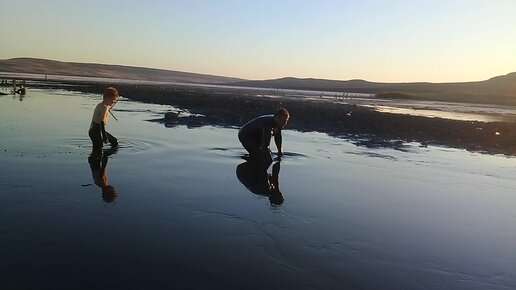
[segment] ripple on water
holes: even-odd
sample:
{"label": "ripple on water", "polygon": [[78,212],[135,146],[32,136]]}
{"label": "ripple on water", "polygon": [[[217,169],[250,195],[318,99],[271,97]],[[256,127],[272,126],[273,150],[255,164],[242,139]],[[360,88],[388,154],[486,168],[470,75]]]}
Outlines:
{"label": "ripple on water", "polygon": [[358,152],[346,151],[345,153],[347,154],[354,155],[370,157],[374,158],[378,158],[388,160],[394,160],[392,161],[398,160],[397,158],[392,155],[380,153],[369,151],[362,151]]}
{"label": "ripple on water", "polygon": [[217,147],[213,148],[208,148],[207,150],[216,154],[220,156],[233,158],[234,159],[238,159],[245,155],[246,151],[242,148],[236,147],[224,148],[220,147]]}
{"label": "ripple on water", "polygon": [[[125,153],[140,153],[157,151],[166,149],[166,144],[156,141],[151,141],[143,139],[135,138],[128,138],[124,137],[119,139],[118,151],[122,151]],[[90,139],[86,137],[79,138],[73,138],[66,140],[66,144],[73,147],[80,148],[86,148],[91,151],[92,147],[92,144]],[[104,149],[110,148],[110,144],[104,144]]]}
{"label": "ripple on water", "polygon": [[[243,157],[248,157],[248,155],[247,151],[243,148],[238,147],[226,148],[216,147],[214,148],[208,148],[209,151],[213,152],[218,155],[222,156],[226,156],[239,159]],[[299,153],[291,152],[284,152],[283,158],[288,158],[295,159],[306,158],[307,156],[303,154]],[[273,153],[273,157],[274,156],[278,155],[274,152]]]}
{"label": "ripple on water", "polygon": [[298,159],[305,158],[309,157],[308,156],[300,153],[292,152],[284,152],[284,157],[290,157]]}
{"label": "ripple on water", "polygon": [[74,138],[71,138],[65,139],[65,144],[72,147],[81,148],[85,148],[90,147],[91,149],[91,142],[89,138],[85,137],[78,137]]}
{"label": "ripple on water", "polygon": [[132,138],[125,138],[120,140],[119,141],[119,149],[129,153],[139,153],[152,152],[164,150],[168,147],[166,143],[155,141],[151,141],[146,139]]}

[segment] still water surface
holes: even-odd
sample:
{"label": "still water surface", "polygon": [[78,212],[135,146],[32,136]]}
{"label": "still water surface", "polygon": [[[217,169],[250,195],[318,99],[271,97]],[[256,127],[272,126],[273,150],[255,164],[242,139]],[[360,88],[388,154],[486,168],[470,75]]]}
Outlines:
{"label": "still water surface", "polygon": [[118,122],[111,118],[107,128],[121,143],[119,150],[107,158],[104,178],[117,192],[107,203],[93,177],[99,175],[88,162],[91,145],[87,132],[93,108],[101,96],[58,90],[30,90],[25,98],[0,95],[0,289],[370,289],[516,289],[516,159],[436,147],[422,147],[410,143],[401,150],[364,148],[320,133],[303,133],[285,130],[283,140],[287,155],[275,168],[283,203],[277,206],[266,196],[262,195],[252,176],[260,175],[245,164],[244,153],[236,138],[237,128],[204,127],[191,129],[183,126],[169,128],[151,121],[176,108],[121,100],[114,111]]}

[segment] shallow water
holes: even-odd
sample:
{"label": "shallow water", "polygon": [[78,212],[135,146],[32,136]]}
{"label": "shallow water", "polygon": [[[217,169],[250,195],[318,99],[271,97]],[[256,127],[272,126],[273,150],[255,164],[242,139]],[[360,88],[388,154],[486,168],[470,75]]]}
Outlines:
{"label": "shallow water", "polygon": [[516,193],[516,159],[436,147],[423,147],[409,143],[400,150],[358,147],[347,141],[318,133],[284,132],[284,146],[288,154],[275,168],[279,170],[277,186],[283,200],[281,206],[260,192],[260,184],[254,179],[261,174],[245,164],[244,152],[237,140],[235,128],[204,127],[191,129],[182,126],[168,127],[148,121],[176,108],[121,100],[113,110],[118,122],[111,118],[107,128],[120,142],[119,150],[107,158],[105,177],[116,192],[109,203],[104,201],[101,189],[96,185],[88,159],[91,147],[87,132],[93,109],[100,96],[57,90],[30,90],[24,98],[0,95],[0,289],[216,289],[425,289],[516,289]]}
{"label": "shallow water", "polygon": [[[489,122],[516,122],[516,114],[514,114],[514,107],[506,107],[494,105],[477,106],[454,103],[435,104],[438,102],[431,105],[421,104],[417,104],[420,106],[410,106],[410,103],[395,107],[391,106],[370,106],[379,112],[419,116],[434,118],[439,118],[455,120]],[[451,104],[451,106],[443,107],[447,104]]]}
{"label": "shallow water", "polygon": [[341,103],[351,103],[372,108],[379,112],[388,113],[446,119],[468,121],[493,122],[516,122],[516,116],[515,111],[516,107],[505,105],[483,104],[474,104],[447,102],[431,101],[379,99],[355,99],[341,101]]}
{"label": "shallow water", "polygon": [[403,108],[383,106],[374,106],[375,109],[380,112],[387,113],[402,114],[407,115],[420,116],[434,118],[439,118],[455,120],[471,121],[490,122],[504,121],[504,116],[496,116],[485,114],[479,114],[458,112],[448,111],[444,111],[432,109],[421,109]]}

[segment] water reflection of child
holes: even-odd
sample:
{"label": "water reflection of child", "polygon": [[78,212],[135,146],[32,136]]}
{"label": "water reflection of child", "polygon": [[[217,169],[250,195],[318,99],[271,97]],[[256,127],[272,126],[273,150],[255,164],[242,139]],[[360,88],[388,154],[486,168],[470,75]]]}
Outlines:
{"label": "water reflection of child", "polygon": [[284,200],[283,196],[279,189],[279,180],[280,162],[278,161],[273,165],[272,169],[272,173],[269,177],[269,197],[270,203],[275,205],[279,205],[283,204]]}
{"label": "water reflection of child", "polygon": [[272,174],[268,174],[266,168],[261,164],[251,161],[247,161],[237,166],[236,173],[239,180],[248,190],[257,195],[267,196],[271,205],[279,205],[283,204],[284,200],[283,196],[279,189],[279,179],[280,163],[279,161],[274,164],[272,168]]}
{"label": "water reflection of child", "polygon": [[20,99],[21,97],[21,96],[26,94],[26,90],[24,86],[22,84],[21,86],[20,84],[19,89],[18,88],[15,92],[15,94],[20,94]]}
{"label": "water reflection of child", "polygon": [[106,169],[108,158],[109,153],[101,151],[100,156],[93,154],[88,158],[88,162],[90,166],[93,182],[102,189],[102,198],[104,201],[109,203],[115,200],[117,196],[117,192],[113,186],[109,185],[109,180],[108,173]]}
{"label": "water reflection of child", "polygon": [[93,115],[91,124],[88,133],[93,145],[93,150],[92,152],[99,156],[102,150],[103,143],[107,143],[109,141],[112,147],[116,147],[118,143],[117,139],[107,132],[106,133],[105,127],[107,123],[109,115],[109,107],[112,107],[117,101],[119,97],[118,90],[112,87],[108,87],[105,91],[103,95],[103,101],[96,106]]}

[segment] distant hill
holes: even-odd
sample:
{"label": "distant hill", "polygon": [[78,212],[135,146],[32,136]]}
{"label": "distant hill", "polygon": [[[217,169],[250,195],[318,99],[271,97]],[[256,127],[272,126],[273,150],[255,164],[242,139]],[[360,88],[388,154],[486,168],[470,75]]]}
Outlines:
{"label": "distant hill", "polygon": [[76,76],[123,79],[134,80],[159,81],[168,82],[197,83],[210,84],[223,84],[243,81],[243,79],[203,74],[191,73],[167,70],[116,65],[86,63],[64,62],[51,60],[31,58],[12,58],[14,59],[0,60],[0,72],[25,73]]}
{"label": "distant hill", "polygon": [[0,61],[0,72],[27,73],[57,75],[79,76],[136,80],[210,84],[222,84],[238,86],[269,88],[345,92],[371,93],[386,98],[396,98],[462,102],[505,104],[516,105],[516,72],[501,76],[497,76],[485,81],[469,82],[443,83],[416,82],[410,83],[389,83],[371,82],[357,79],[344,81],[323,79],[286,77],[278,79],[264,80],[248,80],[219,76],[148,68],[87,63],[64,62],[32,58],[14,58]]}
{"label": "distant hill", "polygon": [[356,80],[342,81],[308,78],[304,79],[296,78],[286,78],[258,81],[244,81],[235,83],[234,85],[256,87],[284,89],[314,90],[321,91],[350,92],[371,93],[383,98],[431,100],[440,101],[493,104],[512,105],[516,106],[516,73],[511,73],[506,75],[494,77],[488,80],[475,82],[437,83],[420,82],[408,83],[388,83],[370,82],[363,80]]}
{"label": "distant hill", "polygon": [[437,94],[441,93],[446,94],[454,93],[459,94],[491,94],[516,96],[516,73],[511,73],[507,75],[495,77],[485,81],[473,82],[441,83],[418,82],[410,83],[388,83],[370,82],[363,80],[354,80],[342,81],[307,78],[292,78],[290,77],[277,79],[258,81],[247,81],[237,82],[236,85],[256,87],[261,87],[283,89],[296,89],[311,90],[353,92],[373,93],[390,92],[394,92],[418,94]]}

